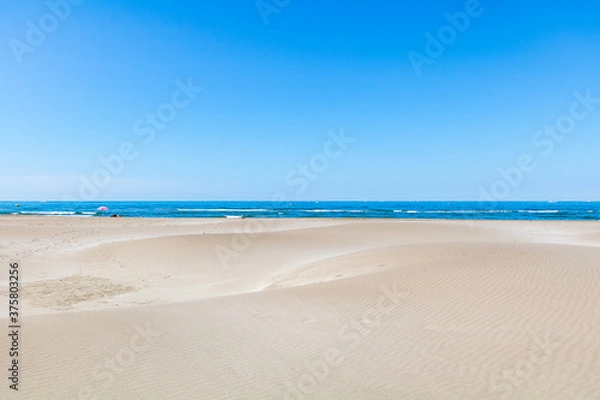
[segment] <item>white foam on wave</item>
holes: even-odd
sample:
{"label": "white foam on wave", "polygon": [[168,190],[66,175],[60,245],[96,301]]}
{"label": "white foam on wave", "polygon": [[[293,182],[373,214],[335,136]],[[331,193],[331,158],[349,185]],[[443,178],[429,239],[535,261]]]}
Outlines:
{"label": "white foam on wave", "polygon": [[227,209],[223,208],[211,209],[182,209],[178,208],[177,211],[182,212],[259,212],[270,211],[266,209]]}
{"label": "white foam on wave", "polygon": [[513,211],[509,210],[426,210],[422,211],[408,210],[393,210],[393,212],[398,213],[406,213],[413,214],[417,213],[434,214],[468,214],[489,213],[509,213]]}
{"label": "white foam on wave", "polygon": [[466,214],[474,213],[478,213],[481,211],[475,210],[436,210],[434,211],[424,211],[424,213],[431,214],[463,214],[468,213]]}
{"label": "white foam on wave", "polygon": [[74,215],[77,213],[76,212],[56,211],[21,211],[20,214],[27,215]]}
{"label": "white foam on wave", "polygon": [[331,209],[332,210],[326,209],[318,209],[316,210],[296,210],[298,211],[302,211],[310,213],[345,213],[343,212],[352,213],[361,213],[369,211],[367,210],[351,210]]}
{"label": "white foam on wave", "polygon": [[561,211],[559,210],[518,210],[519,213],[531,213],[535,214],[540,213],[540,214],[545,213],[557,213]]}

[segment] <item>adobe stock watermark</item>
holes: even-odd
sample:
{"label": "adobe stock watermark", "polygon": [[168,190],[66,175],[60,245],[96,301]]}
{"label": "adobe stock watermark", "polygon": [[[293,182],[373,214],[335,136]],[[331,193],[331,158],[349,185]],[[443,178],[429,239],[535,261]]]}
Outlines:
{"label": "adobe stock watermark", "polygon": [[[572,104],[567,114],[559,116],[553,124],[547,125],[532,136],[531,142],[533,147],[545,157],[549,156],[553,153],[556,146],[564,141],[570,134],[574,133],[579,123],[591,116],[600,102],[600,98],[594,98],[589,88],[585,93],[578,92],[574,93],[575,100]],[[532,173],[537,167],[536,154],[524,153],[517,158],[516,164],[507,168],[497,168],[500,177],[487,188],[479,186],[480,202],[492,202],[507,199],[513,190],[517,188],[525,179],[526,175]]]}
{"label": "adobe stock watermark", "polygon": [[[349,145],[357,140],[351,137],[346,136],[342,128],[338,134],[333,132],[329,133],[329,139],[324,143],[322,152],[316,153],[306,162],[300,163],[286,174],[284,180],[289,187],[294,188],[297,195],[301,195],[306,192],[311,182],[315,182],[329,169],[331,162],[338,159],[349,149]],[[277,201],[276,199],[286,200],[287,196],[283,192],[274,196],[273,201]]]}
{"label": "adobe stock watermark", "polygon": [[292,0],[258,0],[255,2],[255,6],[265,26],[269,24],[269,17],[273,14],[278,14],[286,7],[290,4]]}
{"label": "adobe stock watermark", "polygon": [[[296,195],[302,195],[309,187],[311,182],[317,181],[330,167],[332,162],[340,158],[350,147],[357,139],[346,135],[342,128],[339,133],[331,132],[328,133],[328,138],[323,145],[322,151],[316,153],[305,162],[298,163],[296,167],[292,168],[284,177],[284,181],[289,187],[293,189]],[[245,226],[241,228],[233,235],[229,246],[219,244],[215,246],[215,251],[220,264],[223,268],[228,268],[232,259],[236,259],[250,248],[253,239],[260,237],[266,230],[263,220],[253,219],[249,219]],[[284,192],[276,192],[270,200],[276,204],[285,202],[290,197]]]}
{"label": "adobe stock watermark", "polygon": [[99,157],[98,161],[101,165],[90,176],[80,175],[80,184],[77,196],[65,195],[62,200],[71,201],[92,200],[98,197],[102,189],[110,185],[115,178],[122,174],[127,164],[131,162],[138,157],[140,148],[153,142],[160,132],[165,131],[169,123],[174,121],[180,111],[189,106],[192,102],[203,89],[194,85],[190,77],[185,83],[179,79],[175,81],[176,90],[172,93],[170,100],[158,106],[155,112],[148,112],[142,117],[135,121],[132,127],[132,132],[138,142],[137,144],[133,141],[125,141],[118,148],[114,154]]}
{"label": "adobe stock watermark", "polygon": [[85,0],[48,0],[44,3],[48,7],[48,12],[44,14],[36,21],[27,20],[25,24],[26,26],[26,31],[24,40],[20,40],[12,38],[7,42],[12,51],[17,63],[22,64],[24,55],[33,53],[35,49],[42,45],[46,40],[47,36],[51,34],[58,29],[60,23],[65,21],[71,14],[74,7],[82,4]]}
{"label": "adobe stock watermark", "polygon": [[517,361],[509,368],[494,374],[490,374],[489,379],[491,393],[491,397],[486,397],[486,399],[505,399],[512,398],[515,390],[525,384],[535,373],[536,368],[548,362],[549,358],[553,355],[555,350],[559,347],[559,343],[550,339],[547,333],[543,339],[536,335],[533,339],[533,343],[528,350],[527,356]]}
{"label": "adobe stock watermark", "polygon": [[337,332],[338,338],[343,345],[330,347],[312,365],[307,371],[294,382],[286,382],[286,390],[283,396],[284,400],[302,400],[316,391],[320,383],[324,382],[330,375],[334,369],[339,368],[345,360],[342,354],[353,350],[360,346],[370,335],[384,324],[384,318],[394,311],[409,294],[401,289],[396,281],[392,286],[382,288],[383,293],[378,299],[375,305],[363,312],[360,319],[353,319],[342,325]]}
{"label": "adobe stock watermark", "polygon": [[444,16],[448,23],[440,27],[435,35],[430,32],[425,32],[425,37],[424,54],[410,49],[407,55],[413,69],[417,76],[421,76],[423,67],[433,65],[434,60],[442,56],[448,46],[452,45],[458,38],[460,34],[464,33],[469,27],[473,19],[480,17],[483,13],[484,9],[479,0],[468,0],[465,4],[464,11],[460,11],[453,14],[447,12]]}
{"label": "adobe stock watermark", "polygon": [[[114,354],[106,358],[95,366],[92,371],[92,376],[95,384],[100,384],[107,389],[116,379],[120,375],[125,371],[125,368],[130,368],[135,364],[138,355],[148,350],[150,345],[154,343],[156,339],[163,335],[164,332],[154,331],[150,325],[150,323],[146,323],[146,327],[140,326],[135,326],[135,333],[131,336],[129,343]],[[92,386],[87,386],[78,391],[78,400],[97,400],[100,398]]]}
{"label": "adobe stock watermark", "polygon": [[[547,365],[561,344],[558,340],[558,336],[546,334],[542,336],[534,333],[530,339],[530,345],[525,349],[526,354],[522,357],[500,369],[474,363],[462,364],[458,359],[436,358],[431,356],[436,352],[425,355],[421,352],[421,357],[427,357],[430,361],[429,366],[424,369],[419,367],[419,373],[426,374],[432,374],[436,371],[442,371],[480,385],[466,386],[462,385],[455,387],[451,393],[447,393],[445,398],[455,400],[471,398],[476,398],[482,400],[494,400],[516,398],[523,398],[516,395],[519,389],[540,376],[539,370],[543,365]],[[468,329],[472,333],[488,333],[496,331],[493,329],[484,329],[478,328],[474,331]],[[450,331],[446,329],[439,329],[443,334]],[[456,331],[461,332],[462,328]]]}

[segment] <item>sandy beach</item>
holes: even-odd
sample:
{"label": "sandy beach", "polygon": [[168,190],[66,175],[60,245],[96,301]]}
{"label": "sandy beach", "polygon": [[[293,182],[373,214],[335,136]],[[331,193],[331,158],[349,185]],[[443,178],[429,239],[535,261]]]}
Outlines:
{"label": "sandy beach", "polygon": [[[0,398],[56,399],[600,399],[600,226],[599,222],[298,219],[275,220],[78,218],[5,216],[0,218],[0,298],[7,309],[9,263],[19,263],[21,284],[20,393],[10,393],[4,375]],[[5,375],[9,362],[8,351],[0,352],[0,364]],[[1,326],[9,325],[6,311],[0,317]],[[4,350],[10,339],[5,336],[1,345]]]}

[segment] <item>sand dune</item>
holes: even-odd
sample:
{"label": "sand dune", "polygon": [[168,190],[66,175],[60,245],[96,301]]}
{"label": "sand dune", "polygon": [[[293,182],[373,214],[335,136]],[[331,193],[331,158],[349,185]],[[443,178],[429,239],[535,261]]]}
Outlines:
{"label": "sand dune", "polygon": [[[1,262],[20,261],[22,272],[23,319],[21,399],[562,399],[600,399],[600,224],[592,222],[309,220],[164,220],[0,217]],[[3,300],[7,297],[7,275],[0,276]],[[1,352],[0,363],[8,366],[8,354]],[[0,322],[8,325],[4,314]]]}

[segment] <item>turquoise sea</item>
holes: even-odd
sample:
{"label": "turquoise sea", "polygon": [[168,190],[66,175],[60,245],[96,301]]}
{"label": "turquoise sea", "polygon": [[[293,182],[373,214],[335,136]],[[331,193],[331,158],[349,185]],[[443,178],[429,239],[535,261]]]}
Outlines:
{"label": "turquoise sea", "polygon": [[[284,202],[262,201],[241,202],[237,201],[209,201],[195,202],[185,201],[135,202],[20,202],[0,202],[0,215],[34,215],[88,217],[108,217],[114,214],[126,217],[165,218],[378,218],[401,219],[450,219],[505,220],[600,220],[600,202],[414,202],[392,201],[377,202],[373,201],[312,201]],[[97,211],[102,206],[108,207],[108,211]]]}

